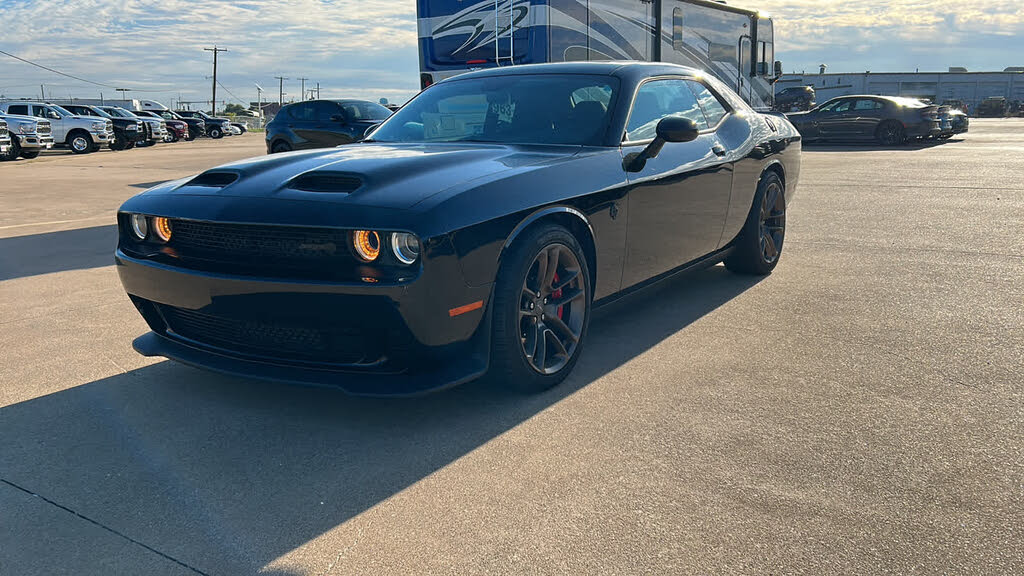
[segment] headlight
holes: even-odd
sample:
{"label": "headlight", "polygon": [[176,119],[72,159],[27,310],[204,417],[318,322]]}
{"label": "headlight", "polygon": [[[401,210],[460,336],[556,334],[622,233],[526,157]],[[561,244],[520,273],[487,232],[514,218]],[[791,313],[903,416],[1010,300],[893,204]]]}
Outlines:
{"label": "headlight", "polygon": [[93,122],[92,126],[94,130],[98,131],[102,131],[105,127],[105,123],[101,122]]}
{"label": "headlight", "polygon": [[22,134],[30,134],[36,131],[35,126],[31,124],[27,123],[22,123],[18,125],[18,132]]}
{"label": "headlight", "polygon": [[162,217],[155,217],[152,222],[155,235],[164,243],[168,242],[171,238],[172,232],[170,221],[168,218]]}
{"label": "headlight", "polygon": [[415,235],[403,232],[397,232],[392,234],[391,241],[392,250],[396,258],[401,262],[408,265],[416,261],[420,253],[420,243],[418,239]]}
{"label": "headlight", "polygon": [[352,237],[353,248],[359,258],[366,262],[371,262],[377,259],[380,253],[381,242],[378,233],[374,231],[358,230],[353,232]]}
{"label": "headlight", "polygon": [[146,215],[137,214],[133,214],[130,219],[131,229],[137,240],[144,240],[148,234],[148,223]]}

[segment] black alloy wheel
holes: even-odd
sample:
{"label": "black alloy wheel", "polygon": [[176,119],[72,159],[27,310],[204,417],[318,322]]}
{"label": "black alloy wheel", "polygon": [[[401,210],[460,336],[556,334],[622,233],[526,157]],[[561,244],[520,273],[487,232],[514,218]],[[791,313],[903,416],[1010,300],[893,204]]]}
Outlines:
{"label": "black alloy wheel", "polygon": [[219,126],[215,126],[209,130],[209,134],[211,138],[216,139],[223,137],[223,132]]}
{"label": "black alloy wheel", "polygon": [[786,226],[786,206],[784,183],[774,171],[763,174],[756,191],[752,207],[744,226],[734,242],[733,251],[725,260],[725,266],[730,270],[737,273],[759,275],[769,274],[777,264],[782,253]]}
{"label": "black alloy wheel", "polygon": [[573,356],[582,336],[586,303],[586,287],[581,276],[581,267],[576,256],[568,246],[558,243],[547,245],[538,253],[522,286],[519,314],[521,346],[524,356],[534,370],[545,375],[554,374],[563,368]]}
{"label": "black alloy wheel", "polygon": [[557,385],[568,375],[579,358],[589,321],[591,301],[590,277],[587,260],[577,239],[566,229],[552,224],[539,226],[527,231],[504,257],[496,286],[493,305],[492,374],[504,385],[523,392],[538,392]]}
{"label": "black alloy wheel", "polygon": [[76,131],[71,134],[67,143],[72,152],[76,154],[86,154],[92,152],[92,141],[86,132]]}
{"label": "black alloy wheel", "polygon": [[880,144],[889,146],[893,146],[901,144],[906,140],[905,131],[902,125],[894,121],[888,121],[879,126],[876,137]]}

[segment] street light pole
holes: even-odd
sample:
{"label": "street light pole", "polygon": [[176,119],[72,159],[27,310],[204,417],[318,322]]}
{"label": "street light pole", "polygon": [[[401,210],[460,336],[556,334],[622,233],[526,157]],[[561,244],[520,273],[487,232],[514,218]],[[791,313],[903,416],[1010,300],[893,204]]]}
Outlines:
{"label": "street light pole", "polygon": [[212,48],[203,48],[204,51],[209,51],[213,52],[213,74],[212,89],[211,112],[216,115],[216,101],[217,79],[217,71],[218,53],[229,51],[226,49],[220,49],[216,45]]}

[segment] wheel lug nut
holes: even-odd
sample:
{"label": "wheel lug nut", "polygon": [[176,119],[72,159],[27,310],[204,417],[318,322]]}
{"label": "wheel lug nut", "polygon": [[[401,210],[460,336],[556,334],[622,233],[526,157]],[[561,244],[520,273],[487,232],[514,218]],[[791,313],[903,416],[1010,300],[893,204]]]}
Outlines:
{"label": "wheel lug nut", "polygon": [[532,310],[535,308],[534,302],[533,304],[532,301],[529,305],[529,309]]}

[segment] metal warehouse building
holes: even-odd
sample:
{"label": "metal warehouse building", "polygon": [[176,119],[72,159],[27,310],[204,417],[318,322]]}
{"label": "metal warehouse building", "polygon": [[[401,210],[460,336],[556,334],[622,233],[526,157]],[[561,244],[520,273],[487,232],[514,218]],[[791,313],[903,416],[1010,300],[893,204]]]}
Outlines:
{"label": "metal warehouse building", "polygon": [[1000,72],[969,72],[963,69],[951,68],[949,72],[845,73],[785,74],[775,86],[776,93],[788,87],[807,85],[813,86],[816,92],[816,100],[820,103],[837,96],[853,94],[869,94],[928,98],[935,102],[950,100],[963,100],[973,112],[981,101],[988,97],[1003,96],[1010,101],[1017,100],[1024,101],[1024,67],[1013,67]]}

